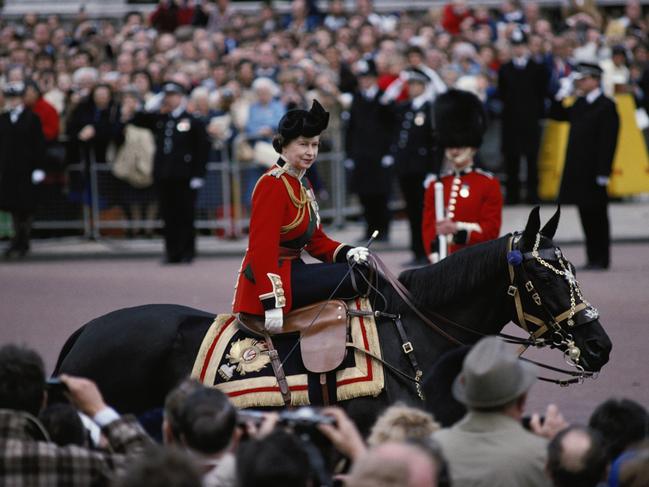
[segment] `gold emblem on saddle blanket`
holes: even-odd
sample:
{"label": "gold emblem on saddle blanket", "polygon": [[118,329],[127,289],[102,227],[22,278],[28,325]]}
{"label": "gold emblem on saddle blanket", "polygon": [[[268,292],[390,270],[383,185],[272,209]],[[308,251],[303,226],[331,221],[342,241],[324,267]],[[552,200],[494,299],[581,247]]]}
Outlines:
{"label": "gold emblem on saddle blanket", "polygon": [[265,343],[252,338],[247,338],[238,340],[231,345],[230,350],[226,357],[232,365],[236,364],[236,371],[241,375],[251,372],[257,372],[261,370],[270,363],[270,358],[268,354],[267,347]]}

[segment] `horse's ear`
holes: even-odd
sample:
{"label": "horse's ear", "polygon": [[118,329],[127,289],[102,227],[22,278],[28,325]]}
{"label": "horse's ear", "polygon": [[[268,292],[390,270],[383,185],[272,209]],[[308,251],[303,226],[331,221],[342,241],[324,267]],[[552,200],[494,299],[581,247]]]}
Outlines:
{"label": "horse's ear", "polygon": [[540,234],[552,240],[556,232],[558,225],[560,217],[561,210],[559,205],[553,216],[548,221],[541,230]]}
{"label": "horse's ear", "polygon": [[521,243],[524,249],[532,246],[535,241],[536,235],[539,231],[540,225],[540,207],[536,205],[532,210],[529,215],[527,223],[522,235]]}

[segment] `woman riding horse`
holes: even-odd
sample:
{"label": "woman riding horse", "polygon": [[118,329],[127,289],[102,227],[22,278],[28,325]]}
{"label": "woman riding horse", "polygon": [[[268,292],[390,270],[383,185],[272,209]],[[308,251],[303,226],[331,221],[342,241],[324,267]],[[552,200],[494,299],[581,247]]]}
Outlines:
{"label": "woman riding horse", "polygon": [[[258,180],[252,196],[252,208],[249,229],[249,244],[239,272],[232,311],[265,316],[265,329],[276,333],[282,329],[284,315],[293,309],[334,297],[348,299],[356,296],[355,282],[363,282],[361,271],[355,268],[350,272],[347,261],[362,263],[367,261],[368,249],[364,247],[352,247],[329,238],[322,229],[312,186],[304,175],[315,162],[318,154],[320,135],[328,125],[329,115],[315,99],[310,111],[296,109],[288,111],[280,121],[273,145],[280,156],[277,162]],[[300,257],[303,250],[324,263],[306,265]]]}

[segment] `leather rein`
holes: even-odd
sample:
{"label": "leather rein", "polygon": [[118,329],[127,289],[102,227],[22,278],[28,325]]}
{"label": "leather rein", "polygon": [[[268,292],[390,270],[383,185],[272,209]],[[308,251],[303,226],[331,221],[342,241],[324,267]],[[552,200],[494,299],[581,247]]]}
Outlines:
{"label": "leather rein", "polygon": [[[557,384],[563,387],[576,383],[582,383],[586,377],[596,379],[597,373],[586,371],[579,363],[581,351],[575,344],[573,336],[562,327],[563,322],[569,327],[588,323],[598,318],[597,310],[584,299],[576,279],[564,261],[559,248],[539,250],[540,234],[537,234],[535,244],[531,253],[522,254],[516,247],[520,239],[520,234],[513,234],[508,240],[508,269],[510,282],[507,293],[512,298],[516,315],[514,323],[528,334],[526,339],[502,333],[496,334],[508,342],[520,345],[519,357],[542,368],[570,376],[569,380],[539,377],[540,380]],[[380,271],[399,296],[406,304],[428,327],[458,346],[467,345],[444,330],[440,325],[453,327],[480,337],[488,336],[445,317],[434,311],[421,309],[410,292],[391,272],[382,260],[374,254],[370,254],[370,264]],[[528,276],[522,264],[523,260],[534,260],[558,275],[562,276],[568,281],[571,295],[571,308],[555,317],[549,310]],[[380,311],[374,311],[374,316],[391,319],[397,327],[403,343],[402,347],[409,358],[415,372],[415,377],[410,376],[381,360],[384,365],[416,384],[418,396],[423,399],[421,388],[422,373],[417,364],[411,342],[407,340],[400,316]],[[567,370],[534,361],[521,356],[531,346],[556,348],[565,347],[564,358],[568,364],[578,370]],[[522,287],[541,313],[542,317],[538,317],[524,308],[520,290],[520,280],[524,283]],[[555,267],[547,260],[558,260],[561,270]],[[519,260],[509,258],[512,252],[519,254]],[[545,333],[552,331],[551,339],[544,338]],[[535,326],[536,330],[531,331],[529,325]],[[577,297],[582,301],[576,304]]]}

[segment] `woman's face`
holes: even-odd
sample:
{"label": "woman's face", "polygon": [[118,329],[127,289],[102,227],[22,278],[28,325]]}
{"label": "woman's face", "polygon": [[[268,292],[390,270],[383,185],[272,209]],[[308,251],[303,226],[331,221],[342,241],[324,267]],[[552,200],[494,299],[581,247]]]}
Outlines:
{"label": "woman's face", "polygon": [[312,137],[307,137],[301,136],[288,143],[282,150],[282,155],[284,158],[290,165],[299,170],[306,170],[314,163],[317,157],[319,148],[320,135]]}

